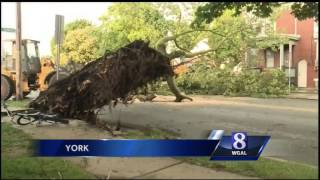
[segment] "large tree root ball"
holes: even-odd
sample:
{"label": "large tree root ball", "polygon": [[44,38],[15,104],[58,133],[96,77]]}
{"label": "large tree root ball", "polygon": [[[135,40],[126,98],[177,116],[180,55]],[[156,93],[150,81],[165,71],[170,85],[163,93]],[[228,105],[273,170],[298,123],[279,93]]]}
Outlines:
{"label": "large tree root ball", "polygon": [[55,83],[45,91],[41,92],[38,98],[37,98],[28,105],[33,108],[38,109],[43,112],[57,113],[66,118],[78,118],[82,119],[91,114],[95,110],[111,103],[112,100],[120,99],[125,100],[129,93],[130,92],[151,82],[158,80],[159,78],[173,75],[173,71],[168,58],[157,51],[149,47],[147,43],[139,40],[131,43],[126,46],[121,48],[115,52],[107,54],[104,56],[88,64],[79,71],[75,72],[68,77]]}

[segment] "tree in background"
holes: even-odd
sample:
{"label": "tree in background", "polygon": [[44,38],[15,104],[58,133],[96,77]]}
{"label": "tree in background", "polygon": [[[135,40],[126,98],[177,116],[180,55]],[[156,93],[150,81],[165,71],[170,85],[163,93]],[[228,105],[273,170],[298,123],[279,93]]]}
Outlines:
{"label": "tree in background", "polygon": [[[97,29],[88,21],[83,19],[79,19],[69,23],[65,25],[64,32],[64,40],[61,51],[61,65],[64,66],[70,61],[83,64],[92,60],[96,59],[98,56],[98,44]],[[51,50],[54,57],[56,54],[56,48],[55,39],[53,38],[51,42]]]}
{"label": "tree in background", "polygon": [[303,20],[309,18],[315,18],[316,21],[318,21],[318,17],[319,7],[318,2],[296,2],[291,6],[292,12],[298,20]]}
{"label": "tree in background", "polygon": [[[219,30],[220,34],[227,33],[227,34],[232,33],[232,38],[222,44],[209,59],[210,59],[217,68],[221,64],[225,64],[232,67],[244,61],[245,59],[244,55],[247,50],[254,47],[255,39],[258,33],[253,26],[252,22],[248,21],[243,17],[239,16],[240,17],[232,17],[233,11],[229,10],[224,12],[222,16],[216,19],[210,25],[211,28]],[[223,39],[223,37],[215,35],[211,35],[209,38],[209,47],[215,47],[215,45]]]}
{"label": "tree in background", "polygon": [[156,8],[153,4],[149,3],[141,3],[135,2],[133,3],[116,3],[110,6],[104,15],[100,17],[102,24],[99,28],[99,35],[100,39],[99,50],[99,54],[102,55],[107,51],[113,51],[135,40],[140,39],[145,41],[149,41],[153,48],[157,40],[166,35],[168,27],[165,19]]}
{"label": "tree in background", "polygon": [[[192,25],[197,27],[201,26],[205,23],[210,23],[216,18],[221,16],[226,9],[231,9],[235,10],[234,16],[241,14],[244,11],[249,12],[255,15],[255,16],[264,18],[269,17],[272,13],[274,8],[280,6],[285,3],[275,2],[221,2],[217,3],[213,2],[207,3],[199,7],[195,13],[196,17]],[[294,2],[291,6],[292,14],[300,20],[303,20],[309,18],[315,18],[316,21],[318,21],[318,10],[319,12],[318,2]]]}
{"label": "tree in background", "polygon": [[98,56],[97,52],[99,47],[98,44],[98,40],[96,36],[95,35],[95,31],[94,27],[88,26],[87,27],[80,29],[76,29],[71,31],[66,35],[64,44],[63,45],[62,50],[63,48],[62,59],[62,64],[67,62],[68,60],[72,60],[73,62],[78,63],[84,64],[89,62],[97,58],[98,58]]}

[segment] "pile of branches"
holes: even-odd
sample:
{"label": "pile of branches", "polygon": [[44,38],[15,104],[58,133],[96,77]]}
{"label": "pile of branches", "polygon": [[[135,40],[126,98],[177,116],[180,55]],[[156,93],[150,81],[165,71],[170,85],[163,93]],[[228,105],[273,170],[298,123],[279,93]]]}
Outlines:
{"label": "pile of branches", "polygon": [[95,110],[119,100],[126,102],[129,94],[137,89],[155,81],[162,77],[171,76],[174,74],[168,58],[156,50],[149,47],[147,42],[137,40],[120,49],[115,52],[107,54],[88,64],[80,70],[71,74],[70,76],[57,82],[51,86],[45,91],[41,92],[39,96],[29,104],[29,107],[37,109],[43,112],[54,113],[58,114],[66,118],[89,119],[93,115]]}

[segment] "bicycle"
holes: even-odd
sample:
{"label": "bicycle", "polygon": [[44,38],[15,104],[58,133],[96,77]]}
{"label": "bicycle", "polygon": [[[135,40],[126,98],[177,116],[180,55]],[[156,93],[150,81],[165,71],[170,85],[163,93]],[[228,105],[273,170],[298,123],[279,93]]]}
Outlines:
{"label": "bicycle", "polygon": [[[34,122],[38,122],[38,124],[41,124],[42,122],[55,123],[59,122],[64,124],[68,124],[70,122],[69,121],[59,117],[57,114],[46,114],[39,111],[33,109],[29,109],[12,111],[9,110],[7,105],[3,102],[2,101],[2,105],[7,114],[11,119],[12,122],[21,125],[26,125],[30,124]],[[16,122],[14,121],[15,117],[17,117]]]}

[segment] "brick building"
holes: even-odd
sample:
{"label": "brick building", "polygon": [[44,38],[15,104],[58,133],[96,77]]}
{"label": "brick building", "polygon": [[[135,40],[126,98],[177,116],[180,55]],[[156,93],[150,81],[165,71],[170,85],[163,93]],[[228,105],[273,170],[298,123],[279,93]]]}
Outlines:
{"label": "brick building", "polygon": [[[301,88],[313,88],[317,87],[318,81],[318,48],[319,44],[318,39],[318,23],[312,19],[308,19],[301,21],[297,20],[290,12],[291,11],[286,10],[281,13],[274,23],[274,27],[277,33],[288,37],[289,41],[287,44],[280,44],[278,51],[274,52],[270,49],[266,49],[260,52],[263,58],[264,59],[257,64],[264,69],[275,68],[280,68],[285,71],[288,77],[290,71],[292,85],[293,84]],[[289,66],[291,67],[289,71]]]}

